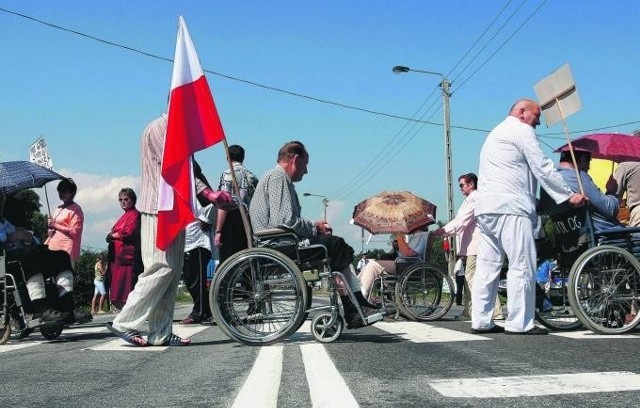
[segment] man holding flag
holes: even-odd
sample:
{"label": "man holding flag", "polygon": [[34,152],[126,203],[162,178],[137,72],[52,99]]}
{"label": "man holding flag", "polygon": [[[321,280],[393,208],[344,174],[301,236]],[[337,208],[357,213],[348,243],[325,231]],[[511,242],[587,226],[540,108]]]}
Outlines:
{"label": "man holding flag", "polygon": [[[231,198],[227,193],[211,190],[202,174],[194,176],[193,165],[193,154],[223,140],[225,136],[217,113],[213,99],[183,18],[180,16],[168,113],[152,121],[143,132],[141,145],[142,165],[140,210],[141,214],[142,255],[144,270],[121,312],[107,327],[122,339],[135,346],[159,345],[164,346],[184,346],[190,344],[191,339],[182,339],[171,332],[175,303],[175,295],[183,264],[184,242],[184,227],[195,218],[194,213],[196,196],[219,206],[231,205]],[[149,329],[148,338],[144,339],[139,332],[145,327],[147,319]]]}

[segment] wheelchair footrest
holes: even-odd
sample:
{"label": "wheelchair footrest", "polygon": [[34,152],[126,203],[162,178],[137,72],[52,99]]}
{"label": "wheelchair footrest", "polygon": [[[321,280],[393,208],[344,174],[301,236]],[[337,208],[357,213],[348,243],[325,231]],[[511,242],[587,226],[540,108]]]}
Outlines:
{"label": "wheelchair footrest", "polygon": [[372,324],[379,321],[383,320],[384,315],[381,313],[377,313],[367,316],[366,320],[367,324]]}

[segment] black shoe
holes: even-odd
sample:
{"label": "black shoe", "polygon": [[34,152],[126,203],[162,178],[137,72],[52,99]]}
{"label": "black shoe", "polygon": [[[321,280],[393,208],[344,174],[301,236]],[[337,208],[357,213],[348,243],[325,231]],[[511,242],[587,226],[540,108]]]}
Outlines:
{"label": "black shoe", "polygon": [[518,335],[546,335],[549,333],[547,329],[536,326],[535,326],[530,329],[526,331],[522,332],[517,332],[505,330],[504,332],[505,334]]}
{"label": "black shoe", "polygon": [[503,327],[496,325],[489,329],[476,329],[472,328],[470,333],[477,334],[485,334],[500,333],[504,333],[505,331]]}
{"label": "black shoe", "polygon": [[355,329],[366,326],[360,315],[358,312],[356,312],[352,314],[345,315],[345,320],[347,324],[347,329]]}
{"label": "black shoe", "polygon": [[79,310],[74,310],[73,312],[74,318],[76,323],[80,323],[79,324],[88,322],[93,320],[93,316],[89,313],[86,313]]}
{"label": "black shoe", "polygon": [[43,314],[41,318],[43,322],[48,323],[57,323],[65,325],[67,324],[71,324],[75,322],[75,317],[73,311],[67,311],[63,312],[53,309],[47,309]]}

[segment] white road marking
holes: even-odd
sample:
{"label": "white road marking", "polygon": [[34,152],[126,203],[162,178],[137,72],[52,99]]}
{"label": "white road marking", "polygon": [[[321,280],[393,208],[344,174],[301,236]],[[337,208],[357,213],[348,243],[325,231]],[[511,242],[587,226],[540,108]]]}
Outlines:
{"label": "white road marking", "polygon": [[551,332],[550,333],[551,335],[580,340],[599,339],[608,339],[612,340],[617,339],[627,339],[632,338],[639,339],[640,336],[636,334],[630,334],[608,335],[603,335],[595,333],[589,330],[581,330],[579,331]]}
{"label": "white road marking", "polygon": [[282,372],[283,346],[277,344],[276,346],[262,347],[258,356],[248,377],[236,398],[233,405],[234,408],[254,407],[255,408],[276,408]]}
{"label": "white road marking", "polygon": [[396,322],[378,322],[373,327],[380,329],[391,334],[396,335],[414,343],[454,342],[465,341],[492,340],[491,338],[467,333],[455,330],[432,326],[423,323],[415,322],[410,322],[398,321]]}
{"label": "white road marking", "polygon": [[0,353],[18,350],[21,349],[37,345],[43,343],[39,341],[35,342],[25,342],[11,341],[0,346]]}
{"label": "white road marking", "polygon": [[451,398],[507,398],[585,393],[593,393],[627,391],[633,391],[640,390],[640,375],[629,372],[597,372],[591,373],[503,377],[451,379],[429,381],[428,385],[443,396]]}
{"label": "white road marking", "polygon": [[[119,338],[105,343],[102,343],[92,347],[84,348],[84,350],[103,351],[111,351],[115,350],[122,351],[143,351],[154,352],[166,350],[170,346],[158,346],[140,347],[132,345]],[[173,324],[173,333],[183,338],[191,337],[200,332],[206,330],[209,326],[195,325],[177,325]],[[108,329],[104,328],[105,332]]]}
{"label": "white road marking", "polygon": [[306,373],[307,381],[309,385],[311,401],[314,408],[327,407],[338,407],[342,408],[359,407],[359,405],[326,351],[323,344],[314,343],[316,344],[304,344],[300,346]]}

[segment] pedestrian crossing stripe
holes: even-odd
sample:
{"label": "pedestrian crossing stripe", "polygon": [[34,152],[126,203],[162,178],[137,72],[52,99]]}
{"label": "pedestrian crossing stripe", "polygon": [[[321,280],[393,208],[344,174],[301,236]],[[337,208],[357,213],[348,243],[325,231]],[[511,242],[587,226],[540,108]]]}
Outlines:
{"label": "pedestrian crossing stripe", "polygon": [[640,390],[640,375],[630,372],[603,372],[563,374],[499,377],[443,379],[429,381],[428,385],[443,396],[449,398],[510,398],[540,396],[587,393],[596,393]]}

